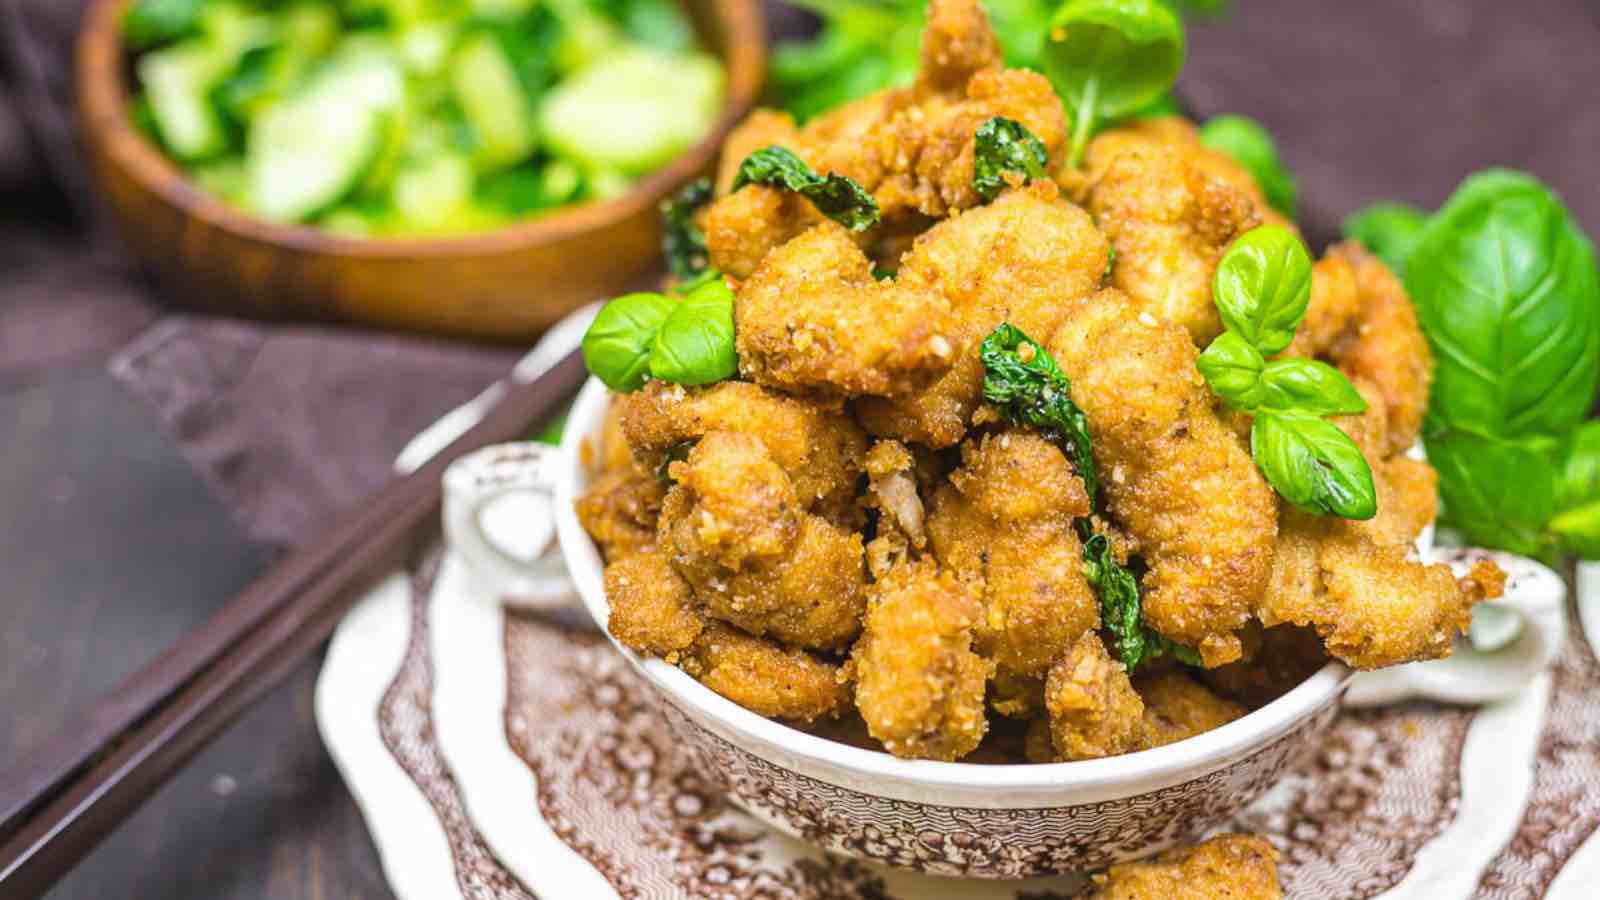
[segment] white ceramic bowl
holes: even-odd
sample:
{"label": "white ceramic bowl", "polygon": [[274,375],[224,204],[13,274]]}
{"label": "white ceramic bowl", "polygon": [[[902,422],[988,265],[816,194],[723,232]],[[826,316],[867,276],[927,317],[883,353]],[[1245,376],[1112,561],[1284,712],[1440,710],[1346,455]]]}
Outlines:
{"label": "white ceramic bowl", "polygon": [[[1315,745],[1333,721],[1352,672],[1332,662],[1280,698],[1232,723],[1176,744],[1108,759],[1040,765],[996,765],[907,760],[815,736],[747,711],[660,660],[641,657],[619,644],[617,648],[659,688],[682,743],[697,757],[702,772],[722,780],[741,807],[791,835],[850,856],[942,875],[1013,878],[1091,869],[1154,852],[1226,820],[1264,792],[1303,751]],[[556,484],[556,529],[570,573],[589,613],[603,627],[609,616],[600,554],[576,517],[574,503],[592,478],[580,448],[586,440],[598,446],[609,396],[603,385],[591,378],[570,412]]]}

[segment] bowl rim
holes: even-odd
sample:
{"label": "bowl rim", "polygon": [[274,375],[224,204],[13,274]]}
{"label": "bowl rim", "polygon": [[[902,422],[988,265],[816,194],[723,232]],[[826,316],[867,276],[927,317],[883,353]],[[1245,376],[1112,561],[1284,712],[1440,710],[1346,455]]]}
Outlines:
{"label": "bowl rim", "polygon": [[123,11],[133,0],[93,0],[83,17],[76,48],[78,127],[84,139],[102,144],[106,156],[143,190],[209,226],[244,240],[337,257],[387,259],[469,257],[564,242],[624,221],[652,207],[672,191],[712,166],[726,136],[756,103],[764,81],[766,64],[765,15],[757,0],[705,0],[712,17],[725,32],[724,49],[714,51],[726,74],[723,103],[718,116],[701,140],[615,197],[562,208],[549,214],[481,232],[435,237],[357,237],[337,234],[309,225],[272,223],[240,211],[195,184],[180,166],[133,126],[128,110],[130,95],[119,25]]}
{"label": "bowl rim", "polygon": [[[817,778],[819,771],[847,775],[850,783],[873,786],[877,793],[904,794],[893,789],[910,787],[919,792],[954,792],[987,808],[1021,807],[1017,794],[1042,794],[1040,806],[1056,805],[1062,794],[1083,790],[1111,796],[1129,795],[1203,776],[1247,757],[1292,730],[1338,697],[1354,671],[1333,659],[1290,691],[1239,719],[1202,734],[1169,745],[1103,759],[1053,763],[988,764],[905,759],[821,737],[756,714],[719,695],[680,670],[660,660],[642,657],[620,644],[607,630],[607,638],[681,709],[695,714],[721,735],[773,764]],[[587,611],[603,631],[607,609],[599,553],[577,518],[574,502],[589,473],[587,445],[602,432],[608,390],[592,376],[575,399],[562,442],[555,507],[558,537],[567,566]],[[984,803],[981,794],[992,793],[992,802]]]}

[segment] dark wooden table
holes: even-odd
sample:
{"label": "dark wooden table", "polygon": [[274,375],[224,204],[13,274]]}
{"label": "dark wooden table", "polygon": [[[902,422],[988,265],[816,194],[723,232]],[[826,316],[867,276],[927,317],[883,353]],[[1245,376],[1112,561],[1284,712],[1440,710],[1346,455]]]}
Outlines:
{"label": "dark wooden table", "polygon": [[[0,767],[8,764],[59,726],[68,710],[92,700],[201,620],[265,566],[267,554],[245,538],[143,407],[97,367],[53,372],[34,383],[0,385],[0,609]],[[320,659],[307,665],[196,760],[50,894],[52,900],[197,900],[391,897],[361,817],[316,734],[311,692]]]}

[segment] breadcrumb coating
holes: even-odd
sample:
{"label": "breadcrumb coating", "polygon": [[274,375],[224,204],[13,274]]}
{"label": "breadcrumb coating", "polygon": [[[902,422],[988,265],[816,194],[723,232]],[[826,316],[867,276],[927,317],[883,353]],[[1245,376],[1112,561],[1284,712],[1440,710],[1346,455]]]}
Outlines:
{"label": "breadcrumb coating", "polygon": [[753,636],[725,624],[712,621],[685,652],[679,667],[715,692],[759,715],[801,723],[838,715],[850,703],[850,687],[837,666],[800,649],[785,649],[774,642]]}
{"label": "breadcrumb coating", "polygon": [[958,760],[976,748],[987,730],[984,699],[990,665],[973,650],[973,630],[982,611],[980,602],[956,579],[929,560],[899,565],[872,586],[865,627],[853,653],[856,705],[871,735],[896,757]]}
{"label": "breadcrumb coating", "polygon": [[1049,670],[1044,690],[1051,740],[1058,761],[1073,761],[1118,755],[1143,749],[1147,741],[1143,702],[1131,683],[1123,665],[1110,657],[1100,637],[1093,632],[1086,632]]}
{"label": "breadcrumb coating", "polygon": [[1280,900],[1283,896],[1277,873],[1278,852],[1269,842],[1255,835],[1223,834],[1199,844],[1171,849],[1146,860],[1115,865],[1103,873],[1093,876],[1093,884],[1080,900]]}
{"label": "breadcrumb coating", "polygon": [[1179,668],[1134,678],[1133,685],[1144,705],[1143,721],[1146,747],[1158,747],[1177,742],[1214,729],[1245,715],[1248,710],[1237,703],[1220,697]]}
{"label": "breadcrumb coating", "polygon": [[687,649],[705,629],[704,619],[694,601],[688,585],[675,571],[664,553],[652,547],[608,564],[603,575],[610,612],[607,628],[622,644],[639,653],[663,657],[673,662],[678,652]]}
{"label": "breadcrumb coating", "polygon": [[665,487],[658,478],[637,473],[629,462],[622,467],[607,470],[598,475],[583,496],[577,501],[576,510],[579,521],[600,547],[603,557],[608,561],[615,561],[653,545]]}

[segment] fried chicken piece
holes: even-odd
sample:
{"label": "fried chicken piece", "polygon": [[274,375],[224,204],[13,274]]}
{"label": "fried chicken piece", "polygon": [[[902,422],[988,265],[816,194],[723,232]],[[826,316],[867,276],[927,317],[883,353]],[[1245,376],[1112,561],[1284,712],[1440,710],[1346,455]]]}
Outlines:
{"label": "fried chicken piece", "polygon": [[1272,566],[1277,525],[1277,500],[1247,451],[1217,417],[1209,391],[1195,366],[1196,349],[1182,328],[1136,309],[1119,291],[1109,290],[1074,306],[1048,347],[1072,383],[1072,398],[1086,415],[1108,508],[1149,567],[1142,581],[1145,621],[1167,637],[1196,649],[1209,668],[1240,658],[1239,630],[1264,592]]}
{"label": "fried chicken piece", "polygon": [[912,551],[926,548],[928,541],[925,524],[925,508],[919,493],[916,471],[917,464],[914,454],[904,445],[894,440],[878,441],[865,457],[864,467],[869,479],[863,502],[878,512],[876,534],[866,547],[869,574],[879,579],[895,566],[910,558]]}
{"label": "fried chicken piece", "polygon": [[1014,675],[1039,677],[1086,631],[1099,626],[1099,602],[1084,577],[1081,545],[1073,529],[1072,520],[1089,512],[1084,485],[1060,450],[1035,432],[1020,429],[985,436],[962,446],[963,465],[933,495],[927,526],[935,556],[983,600],[984,614],[977,631],[979,653]]}
{"label": "fried chicken piece", "polygon": [[856,680],[855,701],[870,733],[894,756],[953,761],[975,750],[987,730],[983,698],[990,665],[972,649],[973,629],[982,611],[980,603],[950,573],[941,573],[930,559],[898,566],[872,586],[864,630],[852,653]]}
{"label": "fried chicken piece", "polygon": [[622,644],[641,654],[660,657],[672,662],[699,637],[706,627],[705,620],[694,602],[689,586],[672,567],[666,555],[654,547],[630,555],[609,564],[604,571],[605,592],[610,608],[607,629]]}
{"label": "fried chicken piece", "polygon": [[598,467],[600,472],[608,472],[620,470],[630,470],[634,468],[632,455],[622,428],[622,414],[623,406],[613,394],[608,404],[603,420]]}
{"label": "fried chicken piece", "polygon": [[937,291],[898,280],[875,281],[869,261],[842,226],[825,221],[768,254],[752,276],[740,288],[734,306],[740,373],[758,384],[793,393],[817,393],[841,396],[899,396],[921,389],[947,371],[957,352],[951,341],[953,323],[948,301]]}
{"label": "fried chicken piece", "polygon": [[[930,5],[918,81],[910,88],[888,90],[859,100],[792,131],[769,113],[729,138],[723,165],[724,184],[731,187],[732,176],[726,156],[731,152],[747,154],[758,137],[791,150],[818,174],[838,173],[852,179],[873,195],[886,228],[907,217],[943,217],[983,202],[973,189],[976,128],[997,115],[1019,121],[1040,139],[1052,159],[1059,158],[1066,141],[1066,121],[1058,98],[1045,77],[1029,71],[1002,69],[998,46],[977,0],[935,0]],[[721,196],[705,213],[703,226],[712,263],[737,279],[749,277],[766,253],[800,234],[820,218],[809,202],[796,195],[757,185]],[[852,236],[865,245],[875,238],[870,232]]]}
{"label": "fried chicken piece", "polygon": [[1037,182],[1024,189],[1007,192],[988,205],[972,209],[944,221],[924,233],[903,260],[896,280],[937,290],[947,298],[956,321],[951,343],[960,349],[952,369],[925,390],[899,399],[863,398],[854,405],[859,420],[870,433],[939,448],[953,446],[963,438],[981,401],[983,369],[979,353],[981,340],[1000,323],[1009,322],[1041,342],[1054,328],[1073,299],[1087,296],[1099,286],[1107,264],[1109,245],[1084,211],[1062,199],[1049,182]]}
{"label": "fried chicken piece", "polygon": [[1349,378],[1369,381],[1383,398],[1388,415],[1386,444],[1380,449],[1383,456],[1405,451],[1417,442],[1428,401],[1434,366],[1432,354],[1404,285],[1385,264],[1352,240],[1332,247],[1314,267],[1312,294],[1305,319],[1286,355],[1325,359],[1342,370]]}
{"label": "fried chicken piece", "polygon": [[1052,745],[1060,762],[1114,756],[1143,749],[1147,742],[1144,703],[1134,689],[1123,664],[1111,658],[1098,634],[1091,631],[1083,634],[1062,657],[1050,667],[1045,687],[1045,699]]}
{"label": "fried chicken piece", "polygon": [[1141,310],[1184,327],[1195,344],[1204,347],[1223,329],[1211,292],[1217,263],[1234,240],[1263,222],[1259,191],[1249,177],[1223,177],[1227,172],[1190,131],[1187,139],[1173,121],[1139,122],[1104,132],[1090,143],[1085,158],[1086,174],[1069,173],[1068,185],[1083,185],[1078,193],[1115,250],[1111,284],[1127,293]]}
{"label": "fried chicken piece", "polygon": [[836,666],[800,649],[785,649],[771,641],[756,637],[712,620],[684,654],[679,667],[718,694],[762,716],[804,723],[837,715],[849,705],[850,687]]}
{"label": "fried chicken piece", "polygon": [[1381,449],[1390,446],[1387,408],[1379,387],[1361,379],[1353,381],[1370,405],[1365,414],[1333,418],[1362,450],[1372,470],[1379,514],[1367,521],[1315,516],[1285,505],[1269,587],[1259,601],[1255,615],[1267,626],[1283,623],[1314,627],[1330,654],[1361,670],[1448,656],[1455,636],[1470,624],[1472,605],[1503,590],[1503,574],[1491,564],[1459,579],[1443,564],[1425,565],[1411,557],[1411,543],[1435,511],[1434,474],[1427,464],[1402,457],[1382,458]]}
{"label": "fried chicken piece", "polygon": [[678,483],[667,494],[659,522],[659,543],[708,615],[733,624],[756,636],[770,635],[789,645],[830,650],[845,646],[858,633],[865,600],[862,536],[836,527],[821,517],[799,509],[791,481],[756,437],[734,432],[713,431],[703,437],[684,461],[671,464],[670,473]]}
{"label": "fried chicken piece", "polygon": [[1314,630],[1291,625],[1263,628],[1256,622],[1242,634],[1246,647],[1245,658],[1218,668],[1202,670],[1194,674],[1212,690],[1251,709],[1258,708],[1278,698],[1313,674],[1327,662],[1328,657]]}
{"label": "fried chicken piece", "polygon": [[1277,871],[1278,853],[1270,843],[1255,835],[1223,834],[1199,844],[1171,849],[1146,860],[1115,865],[1092,877],[1093,885],[1080,900],[1282,900]]}
{"label": "fried chicken piece", "polygon": [[1146,738],[1145,747],[1158,747],[1177,742],[1211,730],[1245,715],[1248,710],[1236,703],[1218,696],[1180,669],[1171,669],[1166,671],[1136,678],[1132,684],[1144,705],[1143,720]]}
{"label": "fried chicken piece", "polygon": [[623,396],[623,429],[642,470],[657,472],[670,455],[712,430],[734,431],[758,437],[792,481],[800,501],[806,509],[853,507],[856,485],[868,440],[857,425],[837,406],[791,397],[744,382],[726,381],[699,388],[689,388],[651,380],[643,389]]}
{"label": "fried chicken piece", "polygon": [[637,474],[630,459],[624,467],[607,470],[594,480],[576,504],[577,517],[586,531],[597,543],[605,560],[614,562],[654,544],[656,527],[665,491],[664,485],[654,476]]}

